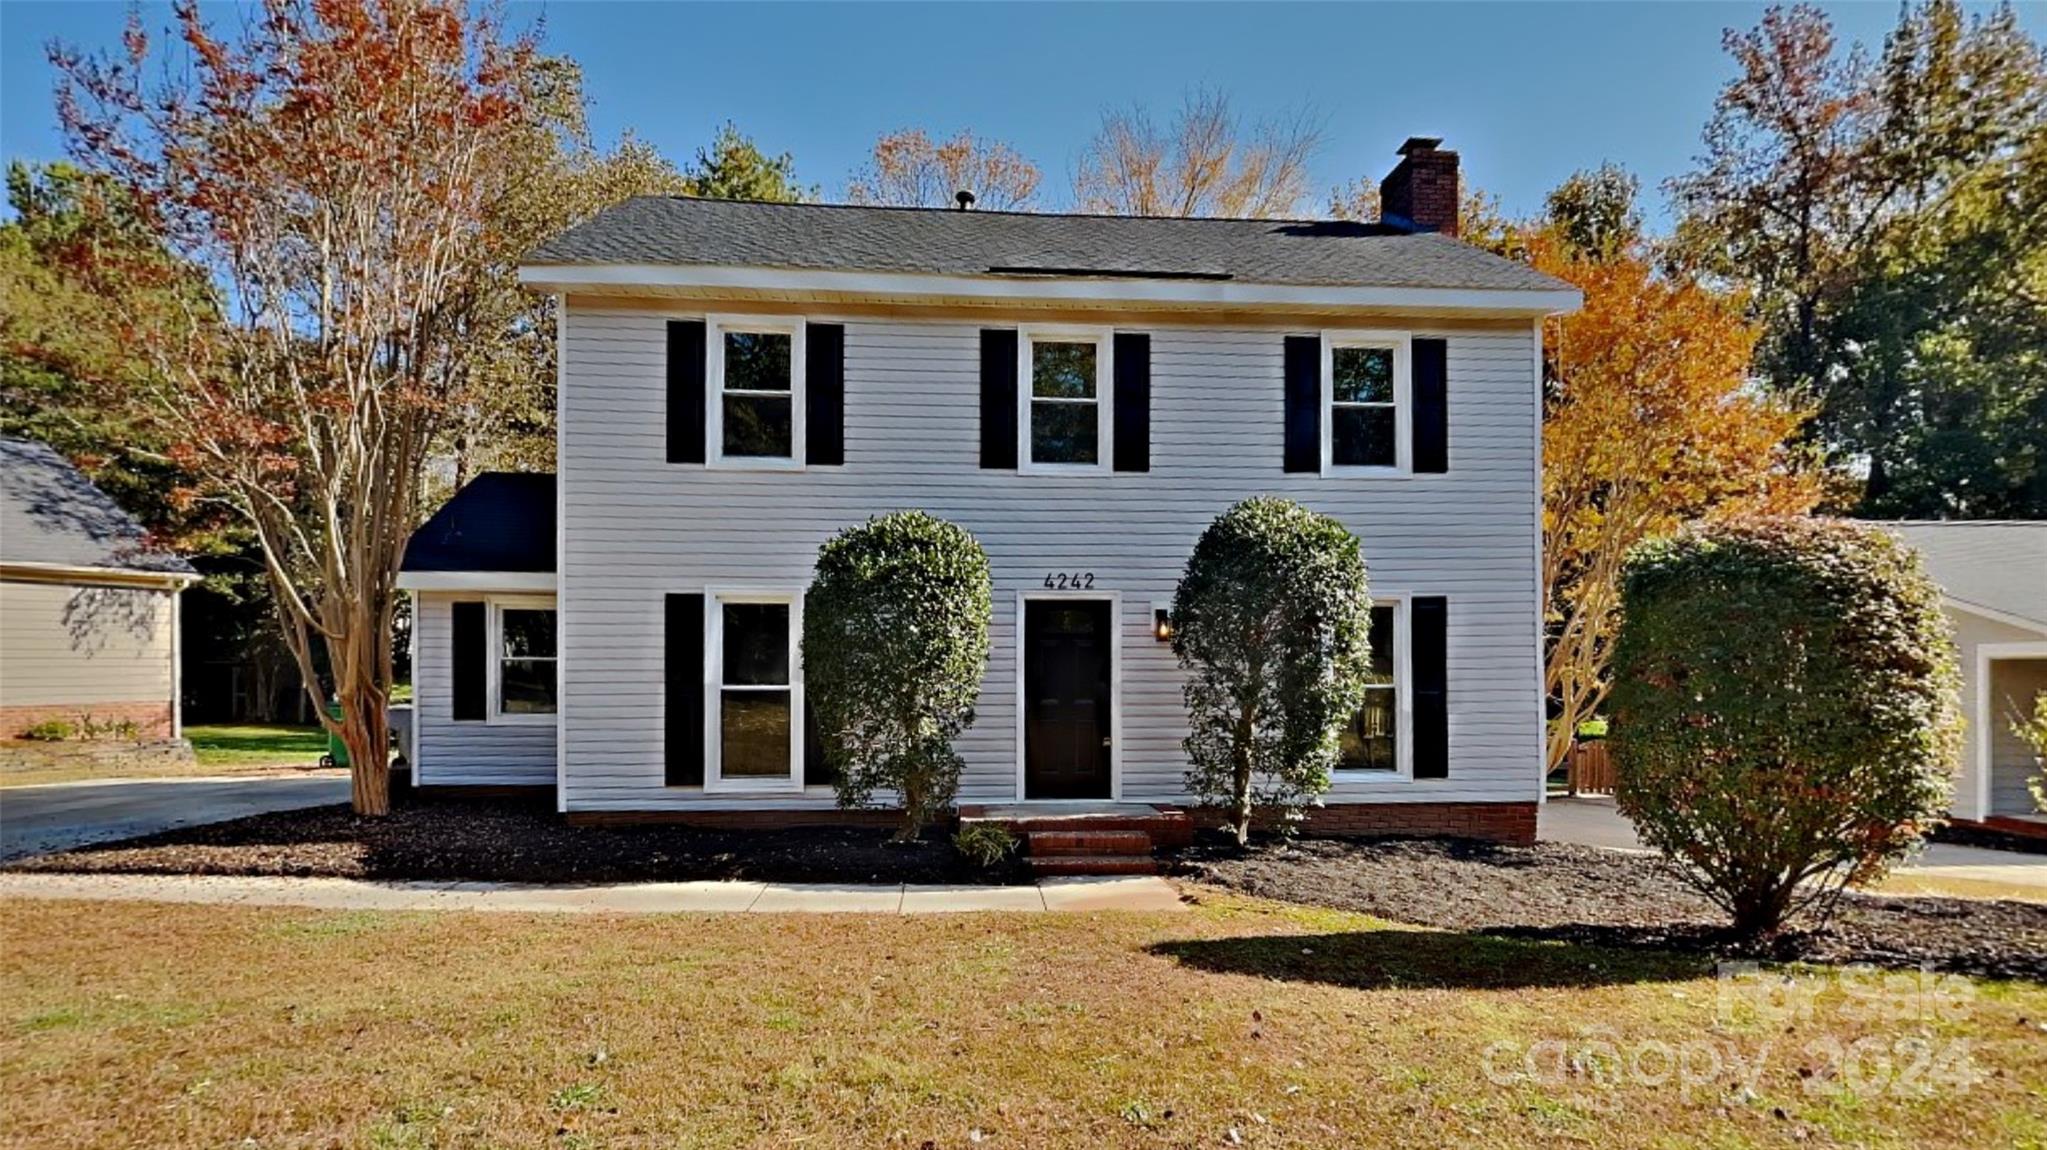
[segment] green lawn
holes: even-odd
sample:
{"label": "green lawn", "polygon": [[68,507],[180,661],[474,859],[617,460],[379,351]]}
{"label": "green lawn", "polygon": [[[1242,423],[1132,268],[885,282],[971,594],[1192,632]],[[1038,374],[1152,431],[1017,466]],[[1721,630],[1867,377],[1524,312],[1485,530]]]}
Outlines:
{"label": "green lawn", "polygon": [[219,767],[246,767],[279,765],[312,766],[326,751],[326,736],[321,728],[277,725],[199,725],[186,727],[185,732],[202,766]]}
{"label": "green lawn", "polygon": [[[0,902],[0,1144],[46,1148],[227,1146],[472,1147],[1308,1147],[2041,1147],[2047,1144],[2047,986],[1981,981],[1958,1007],[1928,1002],[1915,977],[1875,999],[1764,989],[1810,1012],[1777,1018],[1719,1010],[1711,967],[1697,959],[1447,933],[1197,890],[1198,905],[1183,913],[885,915],[548,915],[352,912],[135,903]],[[1792,970],[1796,986],[1825,988],[1816,971]],[[1675,1051],[1688,1052],[1689,1083],[1676,1078]]]}

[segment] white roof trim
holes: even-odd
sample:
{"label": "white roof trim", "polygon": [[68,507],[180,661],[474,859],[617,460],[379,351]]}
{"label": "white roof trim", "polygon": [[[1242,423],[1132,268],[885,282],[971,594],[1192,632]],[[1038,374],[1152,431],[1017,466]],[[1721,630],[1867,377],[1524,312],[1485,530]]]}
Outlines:
{"label": "white roof trim", "polygon": [[192,573],[98,566],[12,561],[0,562],[0,576],[39,581],[72,581],[102,584],[118,584],[177,590],[198,581],[200,577]]}
{"label": "white roof trim", "polygon": [[1214,307],[1339,307],[1390,311],[1417,310],[1512,316],[1548,315],[1577,310],[1583,294],[1575,290],[1511,290],[1275,284],[1212,280],[1118,279],[1110,277],[978,276],[766,268],[718,265],[552,264],[520,266],[520,283],[541,291],[566,292],[635,288],[746,292],[810,292],[887,298],[928,297],[1006,303],[1108,303]]}
{"label": "white roof trim", "polygon": [[557,578],[554,572],[425,571],[424,571],[400,571],[396,585],[402,590],[420,591],[554,592],[557,588]]}

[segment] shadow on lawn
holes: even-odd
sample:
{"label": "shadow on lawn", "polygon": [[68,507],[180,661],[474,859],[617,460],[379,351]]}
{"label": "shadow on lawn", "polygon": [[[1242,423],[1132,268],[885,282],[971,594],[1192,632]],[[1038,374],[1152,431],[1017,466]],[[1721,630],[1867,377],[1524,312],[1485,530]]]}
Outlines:
{"label": "shadow on lawn", "polygon": [[1421,930],[1390,929],[1371,931],[1174,941],[1152,944],[1151,952],[1212,973],[1244,974],[1279,980],[1314,982],[1354,989],[1476,989],[1579,988],[1648,982],[1686,981],[1711,974],[1711,959],[1671,954],[1625,952],[1560,943],[1527,941],[1482,935]]}

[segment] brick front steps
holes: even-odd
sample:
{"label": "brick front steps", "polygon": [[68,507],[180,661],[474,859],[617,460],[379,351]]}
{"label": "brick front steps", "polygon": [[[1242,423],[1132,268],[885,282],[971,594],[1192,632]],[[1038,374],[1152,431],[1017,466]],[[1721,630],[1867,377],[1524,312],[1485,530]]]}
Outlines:
{"label": "brick front steps", "polygon": [[1040,876],[1156,874],[1159,869],[1153,853],[1158,846],[1183,846],[1192,841],[1193,823],[1184,811],[1141,804],[1108,804],[1060,809],[1056,807],[1010,806],[962,806],[959,816],[963,827],[984,823],[1001,825],[1023,840],[1026,861],[1033,873]]}

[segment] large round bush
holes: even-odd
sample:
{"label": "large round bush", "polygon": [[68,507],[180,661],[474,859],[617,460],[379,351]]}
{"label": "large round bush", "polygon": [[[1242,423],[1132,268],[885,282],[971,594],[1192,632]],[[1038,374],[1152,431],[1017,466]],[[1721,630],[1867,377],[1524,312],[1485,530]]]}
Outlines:
{"label": "large round bush", "polygon": [[898,837],[910,838],[955,800],[962,763],[951,741],[971,722],[988,655],[992,593],[988,559],[966,530],[919,511],[888,514],[840,532],[821,548],[804,608],[803,657],[806,687],[826,753],[838,767],[837,794],[842,806],[866,805],[878,789],[896,793],[906,818]]}
{"label": "large round bush", "polygon": [[1282,498],[1258,497],[1242,501],[1214,521],[1199,538],[1176,591],[1172,613],[1172,647],[1187,675],[1184,696],[1189,719],[1187,785],[1206,804],[1222,808],[1240,843],[1247,839],[1256,809],[1291,816],[1328,789],[1340,730],[1362,704],[1367,678],[1370,604],[1360,543],[1339,521]]}
{"label": "large round bush", "polygon": [[1647,842],[1673,860],[1748,933],[1772,932],[1792,913],[1811,907],[1823,916],[1844,885],[1873,880],[1920,838],[1946,809],[1959,742],[1958,670],[1939,590],[1924,574],[1915,553],[1889,532],[1841,520],[1756,518],[1691,528],[1638,549],[1626,563],[1612,693],[1610,746],[1618,772],[1618,804]]}

